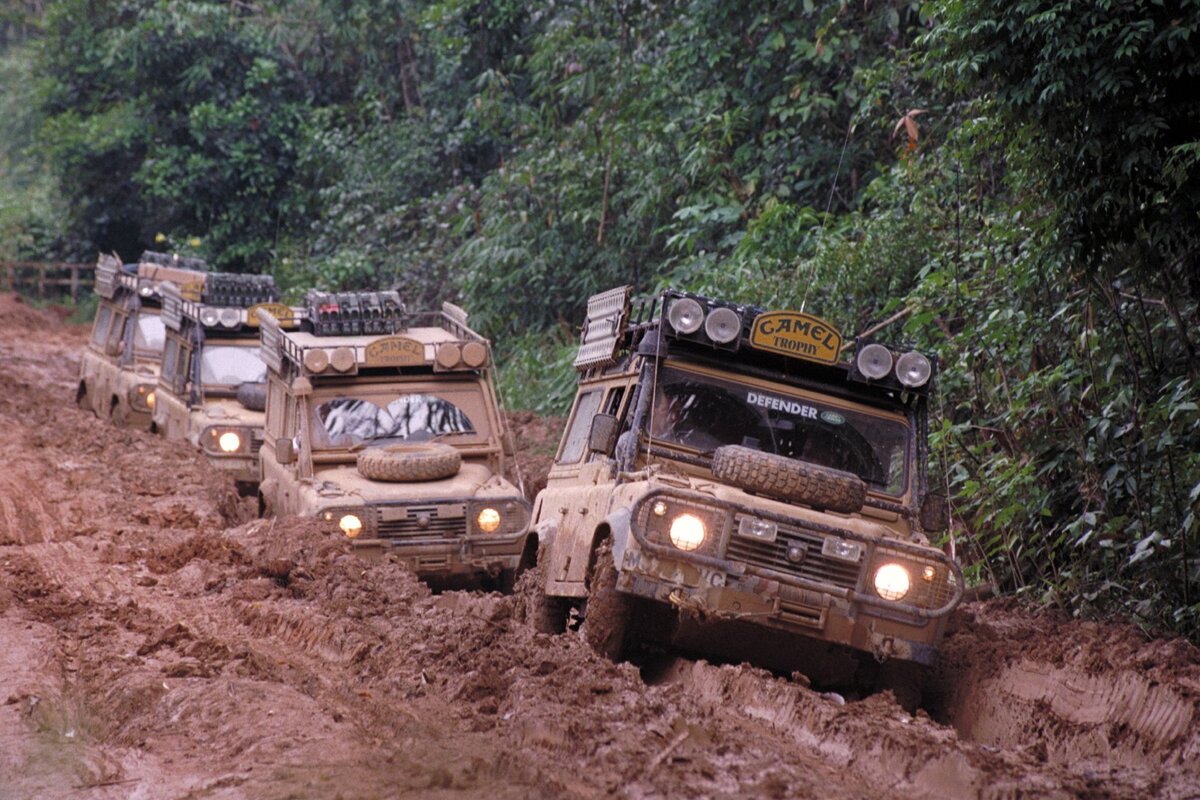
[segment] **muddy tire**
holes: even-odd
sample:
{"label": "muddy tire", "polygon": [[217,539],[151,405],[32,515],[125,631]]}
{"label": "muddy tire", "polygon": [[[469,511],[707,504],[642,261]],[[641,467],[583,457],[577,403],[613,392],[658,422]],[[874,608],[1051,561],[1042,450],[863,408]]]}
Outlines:
{"label": "muddy tire", "polygon": [[556,635],[565,632],[571,602],[565,598],[546,595],[545,588],[549,557],[548,548],[544,543],[537,551],[536,565],[518,578],[519,584],[525,584],[523,593],[525,600],[525,620],[538,633]]}
{"label": "muddy tire", "polygon": [[584,639],[596,652],[614,662],[619,661],[625,654],[629,629],[633,611],[634,598],[619,592],[616,586],[617,571],[613,560],[611,542],[605,540],[596,551],[584,614],[582,629]]}
{"label": "muddy tire", "polygon": [[442,479],[455,475],[461,467],[461,454],[451,446],[438,443],[421,443],[417,444],[400,444],[368,449],[359,454],[357,462],[358,472],[368,479],[392,482],[416,482]]}
{"label": "muddy tire", "polygon": [[797,502],[837,512],[852,513],[861,509],[865,501],[866,487],[862,480],[852,474],[781,456],[735,445],[716,448],[713,456],[712,471],[716,478],[754,493],[779,499]]}
{"label": "muddy tire", "polygon": [[264,411],[266,407],[266,384],[262,383],[243,383],[238,386],[236,398],[239,404],[248,410],[259,411]]}
{"label": "muddy tire", "polygon": [[926,668],[919,664],[895,659],[891,659],[879,666],[878,686],[879,690],[890,690],[901,708],[910,714],[914,714],[921,704],[924,685],[927,677]]}

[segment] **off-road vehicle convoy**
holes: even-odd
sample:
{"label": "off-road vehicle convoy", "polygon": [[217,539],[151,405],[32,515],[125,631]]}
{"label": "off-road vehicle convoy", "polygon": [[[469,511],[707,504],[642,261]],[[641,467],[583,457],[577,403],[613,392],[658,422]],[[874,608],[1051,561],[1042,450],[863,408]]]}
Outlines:
{"label": "off-road vehicle convoy", "polygon": [[150,429],[156,397],[155,389],[164,340],[164,326],[159,316],[162,287],[171,283],[194,280],[202,274],[203,262],[197,259],[185,259],[146,251],[137,264],[123,265],[116,256],[100,255],[95,274],[95,288],[99,301],[90,341],[82,356],[76,398],[78,405],[118,425]]}
{"label": "off-road vehicle convoy", "polygon": [[918,352],[896,352],[880,343],[858,341],[853,361],[842,361],[843,337],[830,323],[800,312],[763,310],[674,291],[632,307],[629,286],[591,297],[577,359],[579,389],[547,485],[535,501],[534,524],[544,544],[538,566],[545,588],[531,609],[534,625],[547,632],[564,630],[572,606],[581,614],[584,637],[600,652],[618,659],[633,641],[665,640],[720,657],[761,657],[767,666],[821,670],[823,664],[930,663],[964,585],[958,565],[928,538],[945,527],[945,503],[929,489],[927,475],[927,399],[937,364]]}
{"label": "off-road vehicle convoy", "polygon": [[210,273],[179,286],[163,286],[162,318],[166,331],[153,414],[154,428],[168,438],[188,440],[200,449],[214,466],[230,474],[243,492],[252,492],[260,477],[258,453],[262,445],[267,371],[260,354],[259,313],[268,310],[281,327],[295,326],[299,311],[278,302],[280,295],[271,276]]}
{"label": "off-road vehicle convoy", "polygon": [[320,516],[351,539],[357,552],[370,556],[389,556],[409,564],[420,576],[435,578],[486,575],[510,585],[519,567],[532,561],[537,544],[529,535],[530,508],[519,490],[504,477],[504,466],[513,449],[495,395],[491,352],[488,342],[468,327],[466,313],[447,302],[441,312],[409,315],[396,292],[323,294],[312,290],[306,297],[306,316],[297,330],[285,330],[273,316],[261,314],[262,354],[269,371],[260,499],[266,513]]}

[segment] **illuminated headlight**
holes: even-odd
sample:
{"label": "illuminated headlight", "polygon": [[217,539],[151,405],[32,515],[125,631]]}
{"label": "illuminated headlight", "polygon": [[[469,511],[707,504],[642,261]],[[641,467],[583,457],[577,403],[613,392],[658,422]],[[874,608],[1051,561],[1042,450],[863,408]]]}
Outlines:
{"label": "illuminated headlight", "polygon": [[354,538],[358,536],[363,529],[363,524],[360,518],[354,514],[345,514],[338,520],[338,526],[347,537]]}
{"label": "illuminated headlight", "polygon": [[499,511],[490,507],[485,507],[479,511],[476,517],[476,523],[479,529],[486,533],[493,533],[500,528],[501,520],[501,515]]}
{"label": "illuminated headlight", "polygon": [[873,581],[875,590],[880,597],[886,600],[897,601],[903,598],[909,591],[911,584],[911,578],[907,569],[896,563],[888,563],[878,568],[875,573]]}
{"label": "illuminated headlight", "polygon": [[216,325],[220,322],[220,314],[218,309],[206,307],[201,309],[198,316],[201,324],[208,328]]}
{"label": "illuminated headlight", "polygon": [[897,360],[896,367],[896,377],[902,385],[911,388],[918,388],[927,383],[931,375],[932,367],[929,359],[920,353],[914,351],[906,353]]}
{"label": "illuminated headlight", "polygon": [[698,516],[688,513],[677,515],[672,521],[669,530],[669,537],[672,544],[677,548],[686,552],[694,551],[704,543],[707,533],[705,524]]}
{"label": "illuminated headlight", "polygon": [[703,308],[696,300],[689,298],[682,298],[674,301],[668,309],[668,320],[675,331],[682,334],[691,334],[698,330],[704,322],[704,315]]}
{"label": "illuminated headlight", "polygon": [[222,456],[233,455],[248,452],[248,447],[250,436],[249,430],[226,427],[211,427],[204,430],[201,436],[201,446],[207,452]]}
{"label": "illuminated headlight", "polygon": [[128,399],[132,408],[139,411],[153,410],[154,406],[155,394],[154,388],[150,385],[146,384],[140,384],[134,387],[131,387],[128,393]]}

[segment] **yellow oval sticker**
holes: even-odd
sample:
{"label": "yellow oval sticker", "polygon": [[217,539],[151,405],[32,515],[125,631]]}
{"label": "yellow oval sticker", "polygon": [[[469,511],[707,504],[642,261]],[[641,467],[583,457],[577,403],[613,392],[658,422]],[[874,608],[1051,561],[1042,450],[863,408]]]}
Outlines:
{"label": "yellow oval sticker", "polygon": [[377,366],[414,366],[426,363],[424,344],[407,337],[393,336],[374,341],[365,347],[365,365],[370,367]]}
{"label": "yellow oval sticker", "polygon": [[271,314],[283,328],[294,327],[296,323],[292,307],[279,303],[261,303],[250,307],[247,314],[247,324],[251,326],[260,326],[258,311],[265,311]]}
{"label": "yellow oval sticker", "polygon": [[841,351],[842,335],[838,329],[819,317],[793,311],[775,311],[761,314],[754,319],[750,340],[752,346],[758,349],[827,364],[836,364]]}

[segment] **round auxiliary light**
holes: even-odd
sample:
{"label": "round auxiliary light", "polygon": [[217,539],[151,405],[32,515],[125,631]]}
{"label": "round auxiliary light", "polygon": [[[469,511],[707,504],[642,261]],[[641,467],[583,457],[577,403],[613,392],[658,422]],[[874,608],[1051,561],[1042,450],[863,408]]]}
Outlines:
{"label": "round auxiliary light", "polygon": [[145,400],[147,407],[151,410],[155,409],[156,399],[156,390],[151,390],[146,394]]}
{"label": "round auxiliary light", "polygon": [[486,533],[493,533],[499,528],[501,521],[501,515],[496,509],[488,507],[483,509],[478,513],[476,521],[479,528]]}
{"label": "round auxiliary light", "polygon": [[224,308],[220,310],[219,315],[221,324],[226,327],[236,327],[240,322],[240,314],[238,309],[234,308]]}
{"label": "round auxiliary light", "polygon": [[886,600],[897,601],[904,597],[910,589],[911,579],[907,570],[899,564],[891,563],[881,566],[874,574],[874,587],[879,596]]}
{"label": "round auxiliary light", "polygon": [[893,358],[891,353],[885,346],[875,343],[864,346],[857,355],[856,362],[857,368],[862,375],[872,380],[877,380],[887,376],[891,371],[893,364]]}
{"label": "round auxiliary light", "polygon": [[705,331],[709,338],[718,343],[728,343],[737,338],[741,329],[741,317],[733,309],[722,307],[714,310],[707,316],[704,325]]}
{"label": "round auxiliary light", "polygon": [[682,334],[690,334],[699,330],[704,320],[703,308],[696,300],[689,298],[681,298],[674,301],[668,310],[668,320],[675,331]]}
{"label": "round auxiliary light", "polygon": [[470,342],[462,347],[462,355],[463,361],[468,367],[475,368],[483,367],[487,360],[487,347],[483,344],[479,342]]}
{"label": "round auxiliary light", "polygon": [[339,521],[339,527],[348,538],[355,538],[361,533],[363,526],[361,519],[357,515],[351,514],[344,514]]}
{"label": "round auxiliary light", "polygon": [[923,355],[915,351],[906,353],[899,358],[896,365],[896,376],[902,385],[911,388],[917,388],[928,382],[932,370],[930,360]]}
{"label": "round auxiliary light", "polygon": [[457,344],[451,343],[444,343],[437,348],[435,359],[438,365],[445,369],[450,369],[458,365],[462,359],[462,350]]}
{"label": "round auxiliary light", "polygon": [[241,446],[241,437],[235,432],[229,431],[220,434],[217,441],[218,446],[223,453],[233,453],[239,450]]}
{"label": "round auxiliary light", "polygon": [[220,319],[220,315],[218,310],[214,308],[202,308],[199,313],[199,320],[201,324],[207,327],[211,327],[217,325]]}
{"label": "round auxiliary light", "polygon": [[670,526],[669,535],[672,544],[679,549],[688,552],[698,549],[704,542],[706,535],[706,529],[702,520],[695,515],[685,513],[674,518]]}
{"label": "round auxiliary light", "polygon": [[324,371],[329,365],[330,362],[329,355],[326,351],[318,349],[314,349],[305,351],[303,358],[304,367],[312,372],[317,373]]}
{"label": "round auxiliary light", "polygon": [[335,370],[339,372],[346,372],[354,366],[355,362],[355,356],[353,350],[347,347],[340,347],[332,351],[329,360],[330,363]]}

